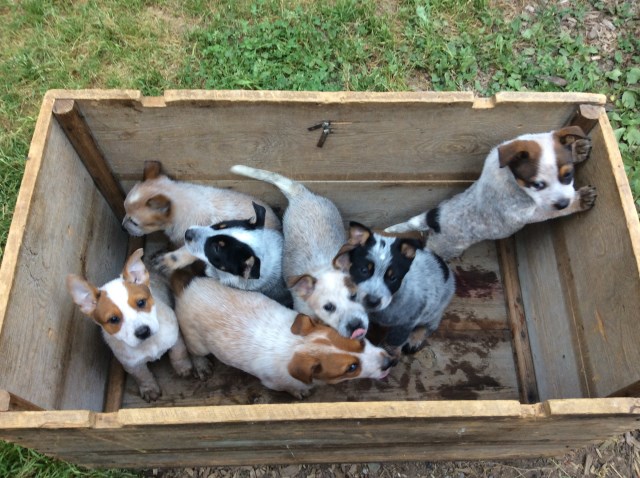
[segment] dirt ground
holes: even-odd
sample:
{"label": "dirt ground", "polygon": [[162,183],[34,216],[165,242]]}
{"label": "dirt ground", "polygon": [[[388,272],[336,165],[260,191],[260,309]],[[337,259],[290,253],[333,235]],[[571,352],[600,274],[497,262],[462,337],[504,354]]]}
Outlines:
{"label": "dirt ground", "polygon": [[[471,477],[494,478],[599,477],[640,478],[640,429],[588,447],[574,450],[559,458],[506,461],[411,462],[343,464],[221,467],[170,469],[151,469],[145,471],[145,476],[163,478],[275,478],[279,477],[312,478],[352,478],[356,477],[405,478],[429,477],[438,478],[464,478]],[[597,44],[602,56],[594,59],[606,70],[611,60],[611,53],[616,50],[618,33],[610,20],[605,14],[595,9],[585,17],[584,31],[572,31],[584,36],[589,43]],[[523,12],[533,13],[537,8],[543,8],[553,1],[493,0],[492,4],[500,6],[507,16],[511,17]],[[577,29],[575,20],[568,18],[563,21],[563,27],[570,31]],[[620,2],[605,0],[603,4],[615,4]],[[554,3],[564,3],[570,0],[561,0]]]}

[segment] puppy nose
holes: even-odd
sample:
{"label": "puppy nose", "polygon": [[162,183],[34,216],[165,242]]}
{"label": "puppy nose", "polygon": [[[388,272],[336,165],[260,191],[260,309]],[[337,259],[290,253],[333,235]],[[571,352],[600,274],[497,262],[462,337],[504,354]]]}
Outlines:
{"label": "puppy nose", "polygon": [[194,238],[195,236],[195,232],[191,229],[187,229],[187,230],[185,233],[185,241],[191,242]]}
{"label": "puppy nose", "polygon": [[135,330],[135,335],[138,339],[143,340],[147,339],[151,334],[150,328],[149,327],[145,325],[140,327]]}
{"label": "puppy nose", "polygon": [[386,358],[385,356],[382,366],[382,371],[385,371],[394,366],[398,364],[398,359],[397,357],[393,357],[387,356]]}
{"label": "puppy nose", "polygon": [[364,300],[365,304],[364,305],[368,308],[375,308],[380,305],[381,301],[381,297],[374,296],[367,294]]}
{"label": "puppy nose", "polygon": [[121,229],[126,232],[127,230],[125,226],[128,220],[128,218],[129,217],[125,216],[121,223]]}
{"label": "puppy nose", "polygon": [[560,210],[564,209],[569,205],[570,201],[569,199],[564,199],[554,203],[554,207],[558,210]]}

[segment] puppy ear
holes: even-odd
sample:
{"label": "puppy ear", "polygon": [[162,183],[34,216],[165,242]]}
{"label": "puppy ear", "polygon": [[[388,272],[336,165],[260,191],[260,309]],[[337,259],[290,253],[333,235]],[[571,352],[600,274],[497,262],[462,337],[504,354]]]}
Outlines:
{"label": "puppy ear", "polygon": [[141,259],[144,252],[142,248],[139,248],[129,257],[123,269],[122,274],[125,281],[135,284],[143,284],[149,286],[149,274],[144,264]]}
{"label": "puppy ear", "polygon": [[309,355],[310,354],[295,353],[288,366],[288,370],[291,376],[306,384],[311,384],[314,376],[316,376],[321,370],[320,360]]}
{"label": "puppy ear", "polygon": [[348,243],[343,245],[335,257],[332,262],[334,269],[340,270],[344,272],[348,272],[351,266],[350,256],[349,252],[359,246]]}
{"label": "puppy ear", "polygon": [[317,323],[310,317],[304,314],[298,314],[295,319],[291,327],[291,332],[295,335],[306,336],[310,334],[316,326]]}
{"label": "puppy ear", "polygon": [[506,144],[499,146],[498,149],[499,164],[500,168],[502,168],[517,160],[526,160],[530,158],[530,152],[523,146],[522,142],[518,141],[513,141]]}
{"label": "puppy ear", "polygon": [[417,250],[421,249],[421,241],[414,239],[401,239],[399,243],[400,251],[402,255],[408,259],[414,260]]}
{"label": "puppy ear", "polygon": [[305,300],[312,294],[315,288],[316,280],[313,276],[306,274],[305,275],[289,277],[287,280],[288,287],[300,297]]}
{"label": "puppy ear", "polygon": [[98,297],[99,293],[95,286],[80,277],[73,274],[68,274],[66,281],[67,288],[75,304],[77,304],[82,312],[87,315],[91,315],[94,311],[97,305]]}
{"label": "puppy ear", "polygon": [[578,126],[569,126],[556,131],[553,134],[554,138],[556,138],[559,143],[563,145],[569,145],[579,139],[585,139],[586,136],[582,129]]}
{"label": "puppy ear", "polygon": [[265,223],[266,211],[265,207],[262,206],[254,202],[252,202],[254,210],[256,214],[256,217],[254,222],[252,223],[256,226],[255,227],[260,229],[264,228]]}
{"label": "puppy ear", "polygon": [[260,271],[261,263],[260,259],[254,256],[250,256],[245,262],[245,266],[244,268],[243,275],[244,279],[258,279],[260,276]]}
{"label": "puppy ear", "polygon": [[372,231],[370,229],[363,225],[353,221],[351,221],[349,225],[349,236],[348,243],[355,245],[364,245],[368,242],[372,235]]}
{"label": "puppy ear", "polygon": [[161,169],[162,169],[160,161],[144,160],[143,176],[144,180],[148,180],[155,179],[161,175]]}
{"label": "puppy ear", "polygon": [[147,200],[146,205],[150,208],[166,216],[168,216],[170,212],[171,208],[171,202],[169,198],[162,194],[159,194],[154,196]]}

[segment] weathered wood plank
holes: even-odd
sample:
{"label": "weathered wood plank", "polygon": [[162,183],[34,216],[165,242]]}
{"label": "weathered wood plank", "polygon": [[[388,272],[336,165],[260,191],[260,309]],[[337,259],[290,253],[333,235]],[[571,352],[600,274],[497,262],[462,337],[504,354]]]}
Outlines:
{"label": "weathered wood plank", "polygon": [[520,391],[520,398],[523,403],[535,403],[539,401],[533,358],[531,349],[523,304],[522,293],[518,273],[515,241],[512,237],[497,242],[508,312],[507,316],[510,328]]}
{"label": "weathered wood plank", "polygon": [[584,366],[592,396],[607,396],[640,380],[640,348],[638,344],[638,313],[640,303],[640,224],[617,145],[604,111],[600,117],[600,123],[592,132],[593,149],[590,158],[577,168],[576,180],[579,185],[592,184],[598,188],[598,199],[593,209],[588,212],[569,217],[557,223],[557,238],[562,250],[563,261],[570,265],[570,275],[567,280],[573,299],[573,316],[576,323],[576,336],[584,350]]}
{"label": "weathered wood plank", "polygon": [[[283,94],[279,92],[183,92],[166,94],[164,107],[144,107],[136,103],[118,104],[87,100],[78,100],[92,133],[110,161],[115,174],[121,180],[135,179],[138,174],[138,165],[151,158],[162,162],[168,174],[187,179],[230,179],[229,167],[238,162],[274,170],[298,179],[364,179],[368,180],[385,179],[392,175],[397,179],[472,179],[478,175],[487,152],[498,143],[523,133],[545,131],[565,124],[580,103],[602,102],[602,95],[496,95],[489,106],[476,107],[477,100],[467,94],[456,95],[415,93],[374,94],[330,93]],[[325,120],[332,121],[332,131],[322,148],[315,147],[319,136],[306,128]],[[505,117],[527,119],[506,122]],[[366,168],[361,167],[366,157]]]}
{"label": "weathered wood plank", "polygon": [[573,118],[570,120],[569,125],[579,126],[586,134],[589,134],[593,128],[597,125],[600,117],[604,109],[602,106],[596,105],[589,105],[585,104],[579,106]]}
{"label": "weathered wood plank", "polygon": [[[34,140],[35,154],[42,154],[42,160],[33,162],[38,171],[29,170],[22,188],[32,188],[30,200],[38,206],[24,205],[17,210],[20,217],[23,206],[29,212],[20,235],[20,244],[10,244],[18,249],[14,256],[13,277],[8,281],[11,286],[2,296],[6,303],[0,345],[0,386],[43,408],[86,408],[100,411],[102,407],[106,368],[106,349],[99,336],[98,327],[80,314],[66,291],[64,277],[71,272],[81,274],[96,282],[112,277],[117,270],[112,257],[124,257],[125,235],[76,154],[57,122],[52,121],[41,132],[48,137]],[[14,224],[13,229],[22,227]]]}
{"label": "weathered wood plank", "polygon": [[0,412],[13,411],[39,411],[43,410],[42,408],[37,406],[26,400],[5,390],[0,390]]}
{"label": "weathered wood plank", "polygon": [[83,115],[76,101],[72,100],[59,99],[54,102],[53,109],[54,115],[81,159],[96,185],[107,201],[117,218],[121,221],[124,217],[124,192],[120,184],[114,177],[109,165],[101,151],[84,119]]}

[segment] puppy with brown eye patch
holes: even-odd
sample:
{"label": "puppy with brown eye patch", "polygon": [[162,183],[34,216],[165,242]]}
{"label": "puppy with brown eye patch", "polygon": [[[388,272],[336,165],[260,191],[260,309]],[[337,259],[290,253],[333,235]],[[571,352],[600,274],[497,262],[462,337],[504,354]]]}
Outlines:
{"label": "puppy with brown eye patch", "polygon": [[265,227],[266,209],[257,203],[253,203],[255,214],[253,218],[223,221],[207,227],[199,226],[190,227],[185,233],[185,246],[175,251],[158,255],[153,260],[154,266],[167,275],[197,260],[203,261],[206,265],[205,275],[216,278],[225,285],[239,289],[262,292],[269,297],[289,307],[293,301],[282,276],[282,253],[283,243],[282,232]]}
{"label": "puppy with brown eye patch", "polygon": [[[158,359],[168,351],[172,366],[179,376],[187,376],[192,373],[193,367],[180,333],[176,317],[169,305],[169,297],[168,286],[156,277],[149,274],[142,260],[143,250],[138,248],[128,259],[123,269],[121,276],[99,287],[74,274],[69,274],[67,278],[67,288],[73,299],[83,313],[93,319],[102,329],[103,338],[128,373],[132,375],[138,384],[141,396],[147,401],[156,400],[161,394],[160,388],[147,363]],[[195,361],[197,375],[202,376],[210,373],[210,365],[207,359],[200,358]]]}
{"label": "puppy with brown eye patch", "polygon": [[501,239],[512,235],[527,224],[561,217],[590,209],[596,203],[596,189],[592,186],[584,186],[575,191],[574,184],[574,165],[588,158],[592,144],[579,126],[570,126],[559,130],[536,134],[526,134],[501,144],[491,150],[485,161],[480,178],[467,190],[441,203],[435,208],[414,217],[405,222],[387,228],[385,232],[396,233],[414,230],[429,231],[427,246],[445,259],[457,257],[473,244],[480,241]]}
{"label": "puppy with brown eye patch", "polygon": [[265,208],[265,228],[280,230],[281,222],[267,204],[246,194],[231,190],[184,182],[175,181],[155,170],[145,181],[135,184],[126,197],[124,205],[126,214],[121,225],[132,236],[140,236],[163,230],[173,244],[183,245],[186,230],[193,225],[207,226],[222,221],[251,216],[254,211],[252,203],[257,203]]}
{"label": "puppy with brown eye patch", "polygon": [[216,279],[205,277],[194,277],[182,268],[173,274],[171,282],[176,298],[176,312],[189,352],[193,355],[203,357],[211,353],[224,363],[258,377],[264,386],[274,390],[285,391],[300,399],[306,397],[314,386],[324,383],[337,383],[342,381],[363,378],[381,379],[387,375],[395,362],[384,350],[373,345],[365,339],[350,339],[342,336],[333,329],[316,320],[281,305],[260,293],[240,290],[224,286]]}

